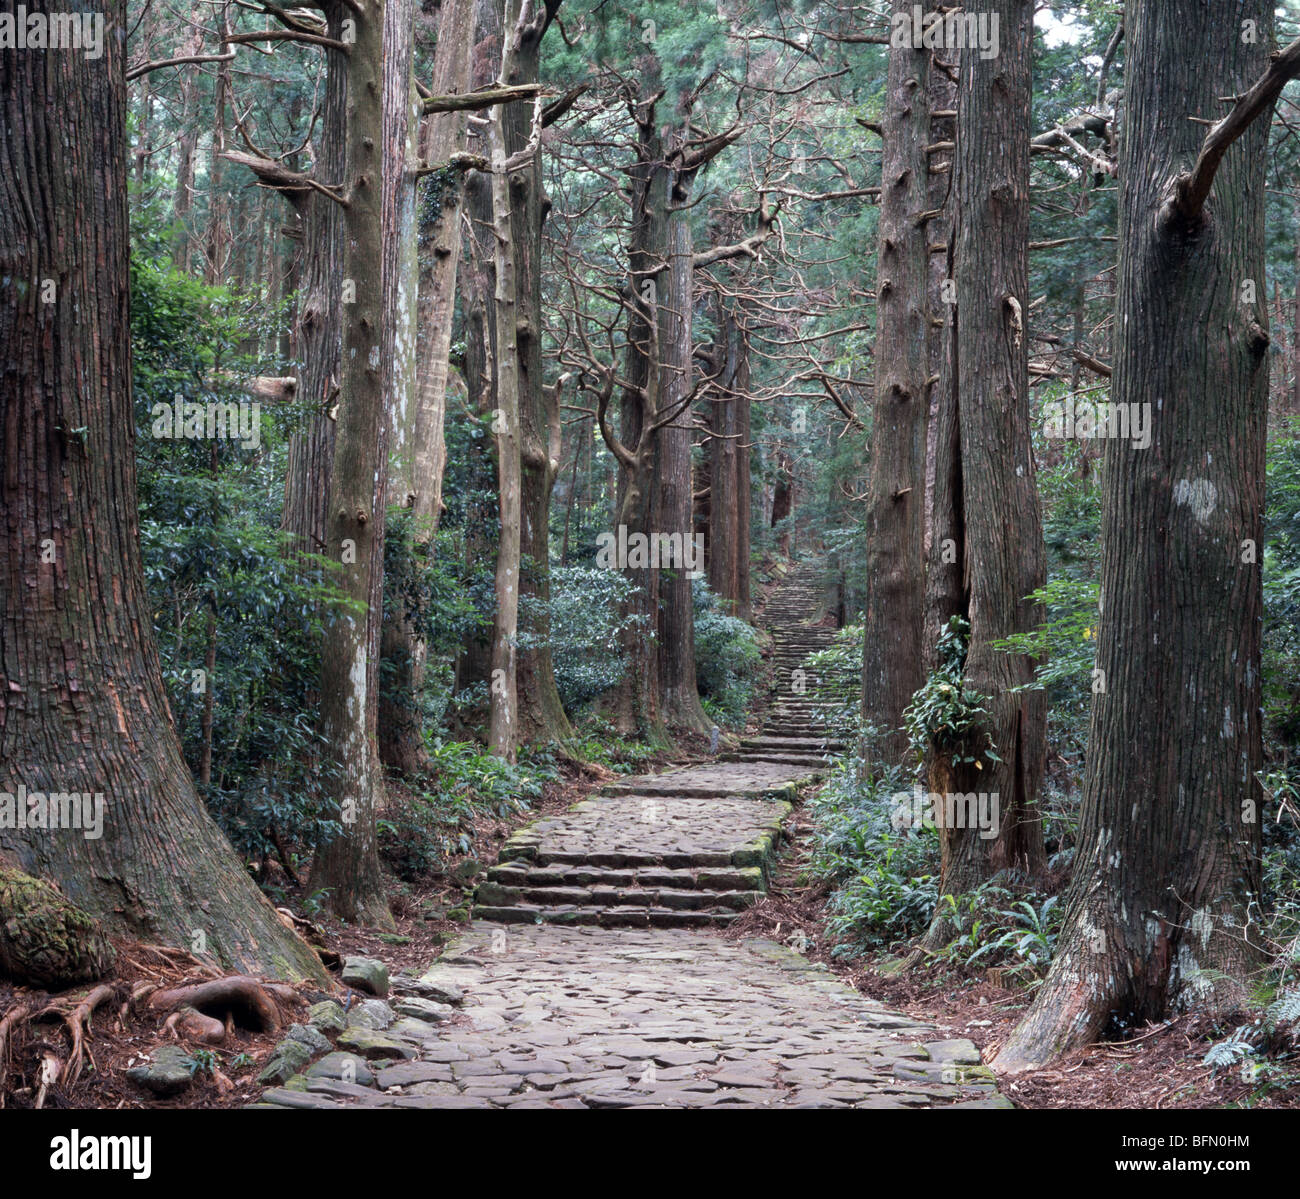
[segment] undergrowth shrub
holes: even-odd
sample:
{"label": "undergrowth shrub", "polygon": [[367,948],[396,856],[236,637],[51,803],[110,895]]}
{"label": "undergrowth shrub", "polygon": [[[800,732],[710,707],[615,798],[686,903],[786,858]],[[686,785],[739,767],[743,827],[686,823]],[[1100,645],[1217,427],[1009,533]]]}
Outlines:
{"label": "undergrowth shrub", "polygon": [[404,799],[396,799],[378,822],[379,847],[382,858],[399,877],[413,882],[440,868],[450,854],[471,852],[474,821],[489,816],[503,819],[526,811],[542,795],[545,784],[559,777],[552,751],[546,747],[522,751],[518,762],[513,764],[487,753],[474,743],[448,742],[429,745],[432,768],[420,787]]}
{"label": "undergrowth shrub", "polygon": [[697,687],[706,711],[720,726],[733,727],[743,725],[752,696],[761,656],[755,630],[746,622],[727,613],[718,598],[703,579],[695,579],[692,584]]}
{"label": "undergrowth shrub", "polygon": [[927,926],[938,898],[939,844],[937,830],[900,828],[895,818],[896,796],[911,784],[911,772],[895,767],[870,776],[859,758],[846,756],[835,764],[825,785],[809,803],[815,829],[809,870],[813,877],[831,882],[837,888],[829,902],[827,932],[836,943],[832,955],[849,958],[917,935]]}

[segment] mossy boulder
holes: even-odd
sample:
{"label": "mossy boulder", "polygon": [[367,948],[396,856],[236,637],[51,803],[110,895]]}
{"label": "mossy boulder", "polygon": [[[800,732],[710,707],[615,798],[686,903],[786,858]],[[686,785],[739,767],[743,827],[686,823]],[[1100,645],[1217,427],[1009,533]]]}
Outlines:
{"label": "mossy boulder", "polygon": [[266,1065],[257,1078],[259,1083],[270,1085],[283,1084],[311,1061],[312,1053],[305,1045],[295,1039],[285,1039],[277,1045]]}
{"label": "mossy boulder", "polygon": [[323,1033],[343,1031],[347,1023],[343,1007],[334,1000],[323,1000],[312,1005],[308,1012],[308,1020],[310,1025]]}
{"label": "mossy boulder", "polygon": [[184,1049],[174,1045],[164,1045],[154,1051],[148,1063],[127,1070],[126,1075],[130,1080],[160,1098],[175,1096],[190,1087],[194,1078],[193,1062]]}
{"label": "mossy boulder", "polygon": [[0,975],[15,982],[51,990],[61,990],[100,979],[112,971],[116,955],[99,922],[46,883],[19,870],[0,866]]}
{"label": "mossy boulder", "polygon": [[378,959],[362,957],[350,957],[345,960],[342,975],[342,983],[355,989],[383,999],[389,992],[389,973],[386,965]]}

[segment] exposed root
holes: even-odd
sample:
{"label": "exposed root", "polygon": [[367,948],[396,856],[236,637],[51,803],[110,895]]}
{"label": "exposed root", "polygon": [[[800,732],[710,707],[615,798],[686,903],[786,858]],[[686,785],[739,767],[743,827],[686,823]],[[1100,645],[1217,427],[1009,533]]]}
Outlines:
{"label": "exposed root", "polygon": [[14,1029],[23,1023],[31,1010],[30,1005],[20,1004],[10,1009],[0,1020],[0,1108],[4,1108],[5,1098],[5,1089],[2,1082],[7,1075],[9,1064],[9,1047],[11,1034]]}
{"label": "exposed root", "polygon": [[219,1045],[225,1043],[228,1032],[228,1023],[203,1013],[192,1007],[184,1007],[169,1016],[164,1025],[164,1031],[177,1039],[190,1040],[209,1045]]}
{"label": "exposed root", "polygon": [[[39,1020],[52,1015],[57,1015],[62,1019],[71,1036],[72,1046],[68,1057],[62,1068],[59,1081],[65,1087],[75,1083],[80,1076],[86,1055],[85,1042],[91,1035],[90,1022],[96,1007],[116,997],[115,987],[101,983],[83,996],[72,996],[54,1001],[38,1012],[33,1019]],[[42,1064],[42,1078],[45,1068]]]}
{"label": "exposed root", "polygon": [[232,975],[205,982],[155,991],[147,1001],[148,1009],[161,1013],[183,1006],[193,1008],[203,1015],[223,1020],[229,1015],[241,1027],[260,1032],[274,1032],[280,1029],[283,1022],[278,1001],[289,1004],[299,1001],[298,993],[285,984],[267,983],[246,975]]}
{"label": "exposed root", "polygon": [[34,1106],[36,1110],[42,1109],[50,1086],[59,1078],[62,1064],[56,1054],[51,1050],[47,1049],[43,1055],[38,1074],[38,1091]]}

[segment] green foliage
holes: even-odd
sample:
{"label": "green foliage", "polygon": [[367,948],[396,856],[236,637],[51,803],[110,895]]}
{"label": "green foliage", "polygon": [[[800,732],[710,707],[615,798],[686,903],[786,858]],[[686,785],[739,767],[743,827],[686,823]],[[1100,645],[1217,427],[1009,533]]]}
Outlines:
{"label": "green foliage", "polygon": [[953,765],[971,764],[982,770],[982,761],[1000,761],[993,740],[984,723],[988,713],[984,705],[987,698],[977,691],[964,685],[963,677],[970,627],[964,618],[954,616],[940,635],[937,648],[940,663],[917,691],[903,716],[911,747],[921,761],[931,752],[949,757]]}
{"label": "green foliage", "polygon": [[1034,893],[1017,893],[992,880],[971,892],[959,895],[944,894],[940,900],[940,912],[952,926],[955,933],[937,957],[941,960],[972,971],[978,962],[980,969],[996,966],[1029,977],[1042,977],[1054,951],[1062,915],[1057,896],[1042,897]]}
{"label": "green foliage", "polygon": [[187,1056],[184,1063],[191,1075],[207,1074],[210,1078],[214,1073],[219,1063],[219,1058],[213,1050],[200,1047]]}
{"label": "green foliage", "polygon": [[[593,567],[551,567],[550,633],[547,639],[551,648],[556,685],[567,711],[579,710],[617,685],[627,671],[621,641],[629,631],[638,630],[644,636],[645,617],[623,614],[621,607],[634,586],[621,572]],[[522,610],[524,617],[535,600],[525,596]],[[530,640],[521,636],[520,643],[526,647]]]}
{"label": "green foliage", "polygon": [[574,758],[606,768],[617,774],[643,774],[656,758],[656,749],[641,742],[621,736],[607,719],[594,714],[583,719],[577,728],[575,737],[566,744],[565,749]]}
{"label": "green foliage", "polygon": [[1035,677],[1031,688],[1046,690],[1049,705],[1059,728],[1063,725],[1081,743],[1089,713],[1098,626],[1100,586],[1098,582],[1061,573],[1028,597],[1045,608],[1047,619],[1036,629],[993,642],[994,648],[1036,660]]}
{"label": "green foliage", "polygon": [[836,632],[831,646],[808,656],[804,664],[810,690],[815,688],[818,700],[832,701],[834,706],[816,714],[815,721],[825,725],[829,735],[846,739],[858,734],[861,718],[861,685],[864,644],[864,625],[859,623],[845,626]]}
{"label": "green foliage", "polygon": [[1266,732],[1274,754],[1292,756],[1300,741],[1300,426],[1293,421],[1272,437],[1268,448],[1265,535],[1263,554],[1263,584],[1265,615],[1263,639],[1263,691]]}
{"label": "green foliage", "polygon": [[418,726],[427,730],[441,729],[452,697],[454,655],[464,642],[490,628],[490,616],[481,603],[476,603],[469,584],[477,577],[467,570],[456,551],[458,538],[453,531],[440,528],[433,537],[420,536],[415,515],[407,508],[390,508],[385,530],[384,618],[388,621],[404,618],[427,645],[427,657],[421,693],[415,696],[394,695],[393,663],[387,657],[381,663],[380,684],[390,701],[416,705]]}
{"label": "green foliage", "polygon": [[151,410],[156,403],[230,401],[223,379],[255,368],[237,349],[253,330],[242,307],[226,289],[203,286],[171,266],[167,241],[147,211],[137,220],[132,260],[132,307],[141,535],[144,571],[169,701],[189,766],[199,780],[206,751],[211,751],[211,781],[199,785],[210,808],[241,854],[260,857],[295,842],[308,847],[337,828],[324,814],[312,694],[319,677],[319,646],[325,619],[341,600],[333,579],[339,567],[317,556],[289,556],[278,528],[286,430],[263,416],[255,448],[217,439],[171,440],[152,437]]}
{"label": "green foliage", "polygon": [[697,688],[714,719],[724,726],[743,726],[752,696],[761,656],[754,629],[740,618],[728,614],[704,580],[696,578],[692,583]]}
{"label": "green foliage", "polygon": [[927,927],[938,898],[939,836],[934,828],[907,829],[896,826],[895,813],[898,797],[911,784],[908,773],[896,767],[868,776],[860,759],[846,757],[835,765],[826,784],[809,803],[814,826],[810,874],[837,885],[829,904],[827,931],[837,943],[833,955],[852,958],[869,949],[911,938]]}
{"label": "green foliage", "polygon": [[552,754],[544,749],[523,754],[516,765],[482,751],[480,747],[467,741],[430,744],[431,768],[420,789],[397,797],[378,823],[380,856],[400,878],[410,881],[420,880],[440,867],[450,854],[470,852],[474,822],[484,817],[503,819],[523,813],[542,795],[546,783],[559,777]]}

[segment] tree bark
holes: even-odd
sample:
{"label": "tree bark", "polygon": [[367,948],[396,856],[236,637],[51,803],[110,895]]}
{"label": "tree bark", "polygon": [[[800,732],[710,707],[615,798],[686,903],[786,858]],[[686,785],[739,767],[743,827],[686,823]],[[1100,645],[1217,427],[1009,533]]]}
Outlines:
{"label": "tree bark", "polygon": [[397,234],[398,214],[413,180],[407,163],[411,97],[412,19],[410,0],[359,0],[351,15],[355,36],[349,55],[344,280],[355,288],[355,302],[346,305],[336,441],[329,500],[326,553],[344,566],[339,582],[349,606],[334,613],[325,633],[321,672],[321,725],[329,759],[324,788],[338,806],[343,831],[320,848],[313,866],[312,886],[328,889],[331,909],[343,919],[381,926],[393,925],[380,877],[375,815],[383,805],[383,779],[377,744],[379,634],[382,617],[383,553],[387,483],[387,449],[397,354],[395,341],[401,307],[401,239]]}
{"label": "tree bark", "polygon": [[[929,73],[930,51],[895,45],[890,49],[883,131],[882,182],[878,234],[877,325],[874,357],[875,379],[868,496],[862,704],[863,720],[882,731],[876,749],[888,762],[902,762],[909,748],[902,715],[924,678],[923,635],[924,597],[924,483],[930,370],[928,289],[930,260],[924,215],[929,205],[928,146],[930,142]],[[910,14],[911,0],[895,0],[893,12]]]}
{"label": "tree bark", "polygon": [[[955,761],[952,747],[932,746],[926,763],[931,794],[982,794],[996,798],[996,836],[986,837],[980,827],[953,827],[954,821],[940,822],[942,857],[940,895],[960,895],[1007,868],[1029,878],[1042,872],[1045,862],[1037,795],[1045,762],[1046,704],[1042,691],[1013,691],[1032,680],[1035,662],[994,648],[995,640],[1034,629],[1042,618],[1041,607],[1025,598],[1045,581],[1043,537],[1031,444],[1027,346],[1031,5],[1025,0],[998,0],[992,6],[1002,31],[1000,55],[992,59],[963,53],[958,90],[954,168],[955,212],[954,414],[939,431],[941,457],[955,449],[961,461],[944,463],[944,490],[959,485],[963,550],[970,631],[962,685],[983,695],[987,713],[975,742],[987,732],[1000,761],[983,759],[982,746],[971,743],[976,762]],[[951,928],[941,905],[925,942],[932,949],[946,943]]]}
{"label": "tree bark", "polygon": [[[667,253],[666,217],[669,177],[655,113],[659,65],[652,55],[643,60],[641,94],[631,104],[638,128],[637,158],[630,170],[630,201],[628,251],[627,338],[617,444],[627,450],[619,457],[613,534],[626,526],[629,545],[636,534],[650,535],[652,483],[658,453],[654,427],[660,408],[661,385],[658,281]],[[637,567],[628,562],[623,571],[632,585],[622,611],[621,648],[626,671],[610,704],[617,728],[659,745],[669,740],[661,712],[656,622],[659,603],[659,571],[651,567]],[[601,413],[601,432],[608,444],[615,441],[605,413]]]}
{"label": "tree bark", "polygon": [[[412,521],[412,554],[417,567],[431,563],[442,504],[442,482],[446,456],[444,430],[457,270],[460,256],[463,173],[449,167],[425,179],[421,189],[416,348],[416,385],[412,410],[408,415],[409,445],[397,461],[401,462],[400,486],[391,499],[410,506]],[[427,665],[427,639],[407,615],[399,599],[398,610],[384,626],[382,648],[384,672],[379,719],[380,751],[384,764],[409,776],[418,775],[429,763],[422,736],[419,701]],[[446,0],[441,10],[431,83],[434,95],[459,94],[468,88],[474,0]],[[447,162],[453,152],[464,149],[465,114],[435,113],[423,119],[419,158],[429,166]]]}
{"label": "tree bark", "polygon": [[[542,156],[540,146],[526,164],[511,175],[509,193],[516,268],[516,333],[520,410],[521,494],[520,645],[517,662],[520,742],[566,741],[573,733],[556,687],[550,644],[550,604],[549,517],[560,448],[561,388],[544,386],[542,355],[542,232],[550,206],[543,189]],[[542,41],[560,5],[560,0],[544,0],[540,5],[525,4],[509,77],[500,81],[509,86],[538,82]],[[520,153],[531,143],[536,106],[516,101],[503,107],[507,155]]]}
{"label": "tree bark", "polygon": [[1243,41],[1240,23],[1190,0],[1156,4],[1146,0],[1125,9],[1129,48],[1119,214],[1120,255],[1114,341],[1113,402],[1149,406],[1152,438],[1147,448],[1113,437],[1105,447],[1101,577],[1102,610],[1079,843],[1056,956],[1035,1004],[998,1055],[997,1068],[1013,1071],[1037,1066],[1104,1034],[1162,1018],[1170,1008],[1195,1002],[1198,1011],[1225,1013],[1245,1002],[1258,954],[1249,929],[1260,887],[1260,710],[1261,540],[1267,395],[1264,223],[1266,115],[1227,150],[1203,209],[1189,217],[1176,201],[1201,149],[1202,130],[1187,115],[1221,116],[1220,96],[1243,93],[1266,68],[1272,6],[1249,0],[1238,15],[1255,23],[1258,41]]}
{"label": "tree bark", "polygon": [[712,435],[708,443],[709,496],[708,511],[708,577],[711,590],[724,601],[730,613],[749,620],[749,445],[748,426],[749,348],[745,326],[718,293],[714,300],[717,341],[715,347],[715,372],[719,375],[710,393],[710,423]]}
{"label": "tree bark", "polygon": [[0,797],[0,851],[115,931],[205,949],[228,966],[286,977],[323,979],[322,965],[308,946],[282,925],[200,803],[184,760],[164,692],[140,557],[131,388],[124,54],[125,3],[108,4],[105,55],[94,61],[79,53],[7,53],[0,57],[0,275],[10,282],[0,293],[0,463],[0,523],[5,539],[0,565],[0,793],[103,795],[102,836],[85,836],[86,828],[19,828]]}
{"label": "tree bark", "polygon": [[[510,181],[506,166],[507,152],[504,106],[497,106],[488,115],[487,138],[491,168],[492,228],[495,248],[495,280],[491,313],[495,328],[496,405],[493,423],[497,448],[499,505],[499,532],[494,590],[495,603],[489,697],[490,712],[489,749],[494,754],[513,762],[519,741],[518,722],[517,630],[521,543],[521,458],[519,349],[516,337],[517,301]],[[507,0],[499,81],[502,86],[508,81],[518,44],[517,17],[519,0]]]}
{"label": "tree bark", "polygon": [[690,223],[690,198],[696,171],[674,166],[668,200],[667,293],[660,305],[659,324],[661,343],[663,417],[672,417],[658,429],[659,446],[652,519],[654,530],[681,544],[682,554],[675,566],[660,571],[659,643],[663,718],[669,726],[707,734],[714,725],[700,703],[696,682],[692,582],[688,563],[693,561],[692,453],[694,408],[687,400],[693,388],[693,250]]}
{"label": "tree bark", "polygon": [[[335,411],[339,395],[339,361],[343,319],[342,290],[344,250],[344,211],[335,201],[315,190],[295,195],[294,205],[301,215],[304,233],[299,270],[302,286],[297,315],[297,350],[301,362],[298,398],[307,408],[306,424],[291,437],[281,527],[294,536],[299,547],[312,553],[323,553],[326,543],[326,516],[336,431]],[[326,47],[324,96],[319,136],[314,148],[313,177],[330,188],[343,186],[347,143],[348,59],[342,52]],[[340,2],[324,8],[329,38],[338,40],[347,9]]]}

